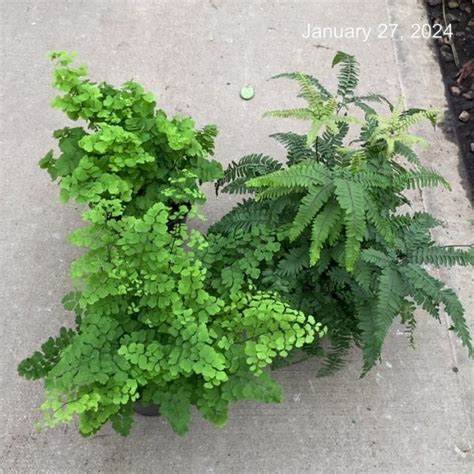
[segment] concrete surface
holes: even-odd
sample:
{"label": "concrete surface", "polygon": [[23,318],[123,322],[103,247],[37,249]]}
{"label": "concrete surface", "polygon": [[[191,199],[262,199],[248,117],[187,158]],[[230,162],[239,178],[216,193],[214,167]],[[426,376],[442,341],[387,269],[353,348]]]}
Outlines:
{"label": "concrete surface", "polygon": [[[176,437],[163,420],[137,418],[131,437],[123,440],[108,427],[91,439],[82,439],[70,425],[38,434],[34,428],[42,398],[41,384],[24,381],[16,375],[16,364],[71,318],[58,304],[68,288],[68,266],[75,253],[65,237],[79,222],[75,208],[58,204],[57,188],[35,163],[53,145],[52,130],[64,126],[64,117],[47,106],[51,97],[50,66],[44,55],[51,49],[78,50],[81,59],[89,64],[93,77],[119,83],[133,77],[155,92],[164,108],[193,115],[200,124],[215,122],[220,129],[216,155],[224,164],[250,152],[265,152],[282,157],[282,150],[267,135],[291,128],[288,122],[260,118],[267,109],[295,104],[294,88],[283,81],[266,82],[268,77],[283,71],[306,70],[334,86],[334,75],[328,64],[338,48],[356,55],[362,65],[361,92],[379,91],[394,99],[404,93],[410,105],[446,107],[440,74],[427,40],[409,38],[412,24],[426,21],[420,0],[207,1],[133,0],[1,0],[1,66],[0,258],[2,273],[0,283],[1,411],[0,472],[202,473],[385,472],[389,473],[473,472],[473,365],[446,329],[420,313],[416,351],[410,350],[401,332],[394,329],[386,344],[383,364],[359,381],[360,355],[355,352],[348,366],[331,379],[316,379],[316,361],[277,372],[287,395],[282,405],[239,403],[233,407],[228,425],[220,431],[195,415],[187,438]],[[418,204],[448,221],[448,227],[436,233],[440,242],[461,243],[472,241],[472,226],[467,221],[474,217],[464,189],[457,148],[444,133],[423,129],[434,147],[422,153],[423,160],[446,173],[453,185],[453,193],[431,191],[415,196]],[[308,25],[377,27],[382,24],[399,23],[395,39],[372,37],[368,41],[344,39],[302,39]],[[440,275],[460,292],[472,325],[473,309],[473,271],[454,269]],[[209,189],[210,200],[206,208],[212,222],[233,205],[224,195],[217,204]],[[238,98],[239,88],[249,82],[257,88],[255,98],[247,103]]]}

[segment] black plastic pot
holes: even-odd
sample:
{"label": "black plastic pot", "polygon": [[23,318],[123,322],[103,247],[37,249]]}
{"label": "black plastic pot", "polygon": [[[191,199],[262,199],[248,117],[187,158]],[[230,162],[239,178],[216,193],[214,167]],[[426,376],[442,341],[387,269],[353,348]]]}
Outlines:
{"label": "black plastic pot", "polygon": [[140,402],[141,401],[136,401],[134,406],[134,410],[135,412],[144,416],[160,416],[160,412],[159,405],[153,404],[149,404],[145,405]]}

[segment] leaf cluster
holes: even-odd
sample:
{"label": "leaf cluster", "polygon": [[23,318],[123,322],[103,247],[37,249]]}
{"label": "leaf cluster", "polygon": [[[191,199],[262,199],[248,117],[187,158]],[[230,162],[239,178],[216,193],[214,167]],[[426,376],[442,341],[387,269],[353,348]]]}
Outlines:
{"label": "leaf cluster", "polygon": [[87,78],[86,66],[72,67],[73,56],[64,52],[55,52],[50,54],[56,65],[53,74],[53,86],[62,93],[53,99],[52,106],[64,112],[73,120],[85,121],[86,127],[69,127],[55,131],[54,136],[59,142],[59,155],[50,150],[40,162],[41,167],[47,169],[53,180],[59,179],[61,201],[73,199],[81,203],[96,203],[102,200],[118,199],[125,204],[125,214],[140,215],[158,200],[172,204],[175,200],[163,194],[169,186],[169,181],[182,178],[183,172],[194,175],[194,179],[182,184],[191,194],[200,195],[199,186],[201,182],[212,181],[222,176],[222,170],[218,161],[209,159],[213,152],[217,128],[213,125],[207,125],[201,129],[196,129],[194,121],[189,117],[176,116],[170,119],[163,110],[157,108],[153,94],[144,90],[141,85],[133,81],[129,81],[119,88],[106,83],[94,83]]}

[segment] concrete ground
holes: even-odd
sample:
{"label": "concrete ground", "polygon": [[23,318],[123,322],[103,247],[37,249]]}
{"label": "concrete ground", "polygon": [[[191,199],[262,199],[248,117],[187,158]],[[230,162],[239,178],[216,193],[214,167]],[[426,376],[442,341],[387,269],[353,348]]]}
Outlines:
{"label": "concrete ground", "polygon": [[[294,88],[283,81],[266,81],[273,74],[304,69],[332,85],[336,82],[329,62],[339,48],[356,55],[362,65],[361,92],[379,91],[394,99],[403,93],[410,106],[446,107],[441,77],[428,40],[411,38],[412,24],[426,22],[421,0],[315,0],[311,1],[203,0],[1,0],[1,51],[0,312],[1,381],[0,388],[0,471],[8,473],[151,472],[163,473],[244,472],[252,473],[337,472],[465,473],[474,471],[473,433],[474,365],[447,331],[448,323],[439,324],[420,313],[416,351],[412,351],[400,331],[395,328],[385,346],[383,363],[360,381],[360,355],[356,351],[347,367],[332,378],[316,379],[316,360],[277,373],[286,393],[281,405],[238,403],[232,409],[229,424],[219,431],[196,415],[187,438],[177,437],[162,419],[137,418],[131,436],[125,440],[106,427],[95,437],[83,440],[70,425],[37,434],[35,428],[42,396],[41,385],[18,378],[15,365],[71,319],[58,302],[69,288],[68,266],[75,253],[65,236],[80,223],[76,209],[59,204],[57,187],[35,163],[53,145],[52,130],[65,126],[64,117],[47,106],[52,95],[47,51],[54,49],[77,50],[95,79],[118,83],[134,77],[156,93],[164,109],[193,115],[199,123],[218,123],[217,157],[225,164],[249,152],[264,152],[282,157],[282,150],[267,135],[289,129],[290,123],[260,117],[265,110],[295,104]],[[436,190],[414,196],[417,204],[448,221],[437,237],[441,242],[472,243],[472,209],[466,197],[458,151],[446,133],[422,129],[433,145],[421,154],[424,161],[444,172],[453,185],[453,193]],[[325,27],[372,27],[370,39],[303,39],[308,24]],[[473,271],[454,269],[441,274],[460,294],[473,327]],[[208,213],[212,222],[233,205],[225,195],[217,203],[209,189]],[[256,98],[246,103],[239,98],[239,88],[248,82],[256,87]],[[400,25],[394,39],[379,37],[388,23]]]}

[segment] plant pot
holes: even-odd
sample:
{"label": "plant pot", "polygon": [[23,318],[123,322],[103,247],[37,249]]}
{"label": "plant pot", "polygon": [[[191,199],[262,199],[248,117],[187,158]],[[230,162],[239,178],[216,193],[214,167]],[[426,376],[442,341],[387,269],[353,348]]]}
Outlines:
{"label": "plant pot", "polygon": [[145,405],[140,402],[141,401],[136,401],[134,405],[134,412],[144,416],[160,416],[160,412],[159,405],[153,403]]}

